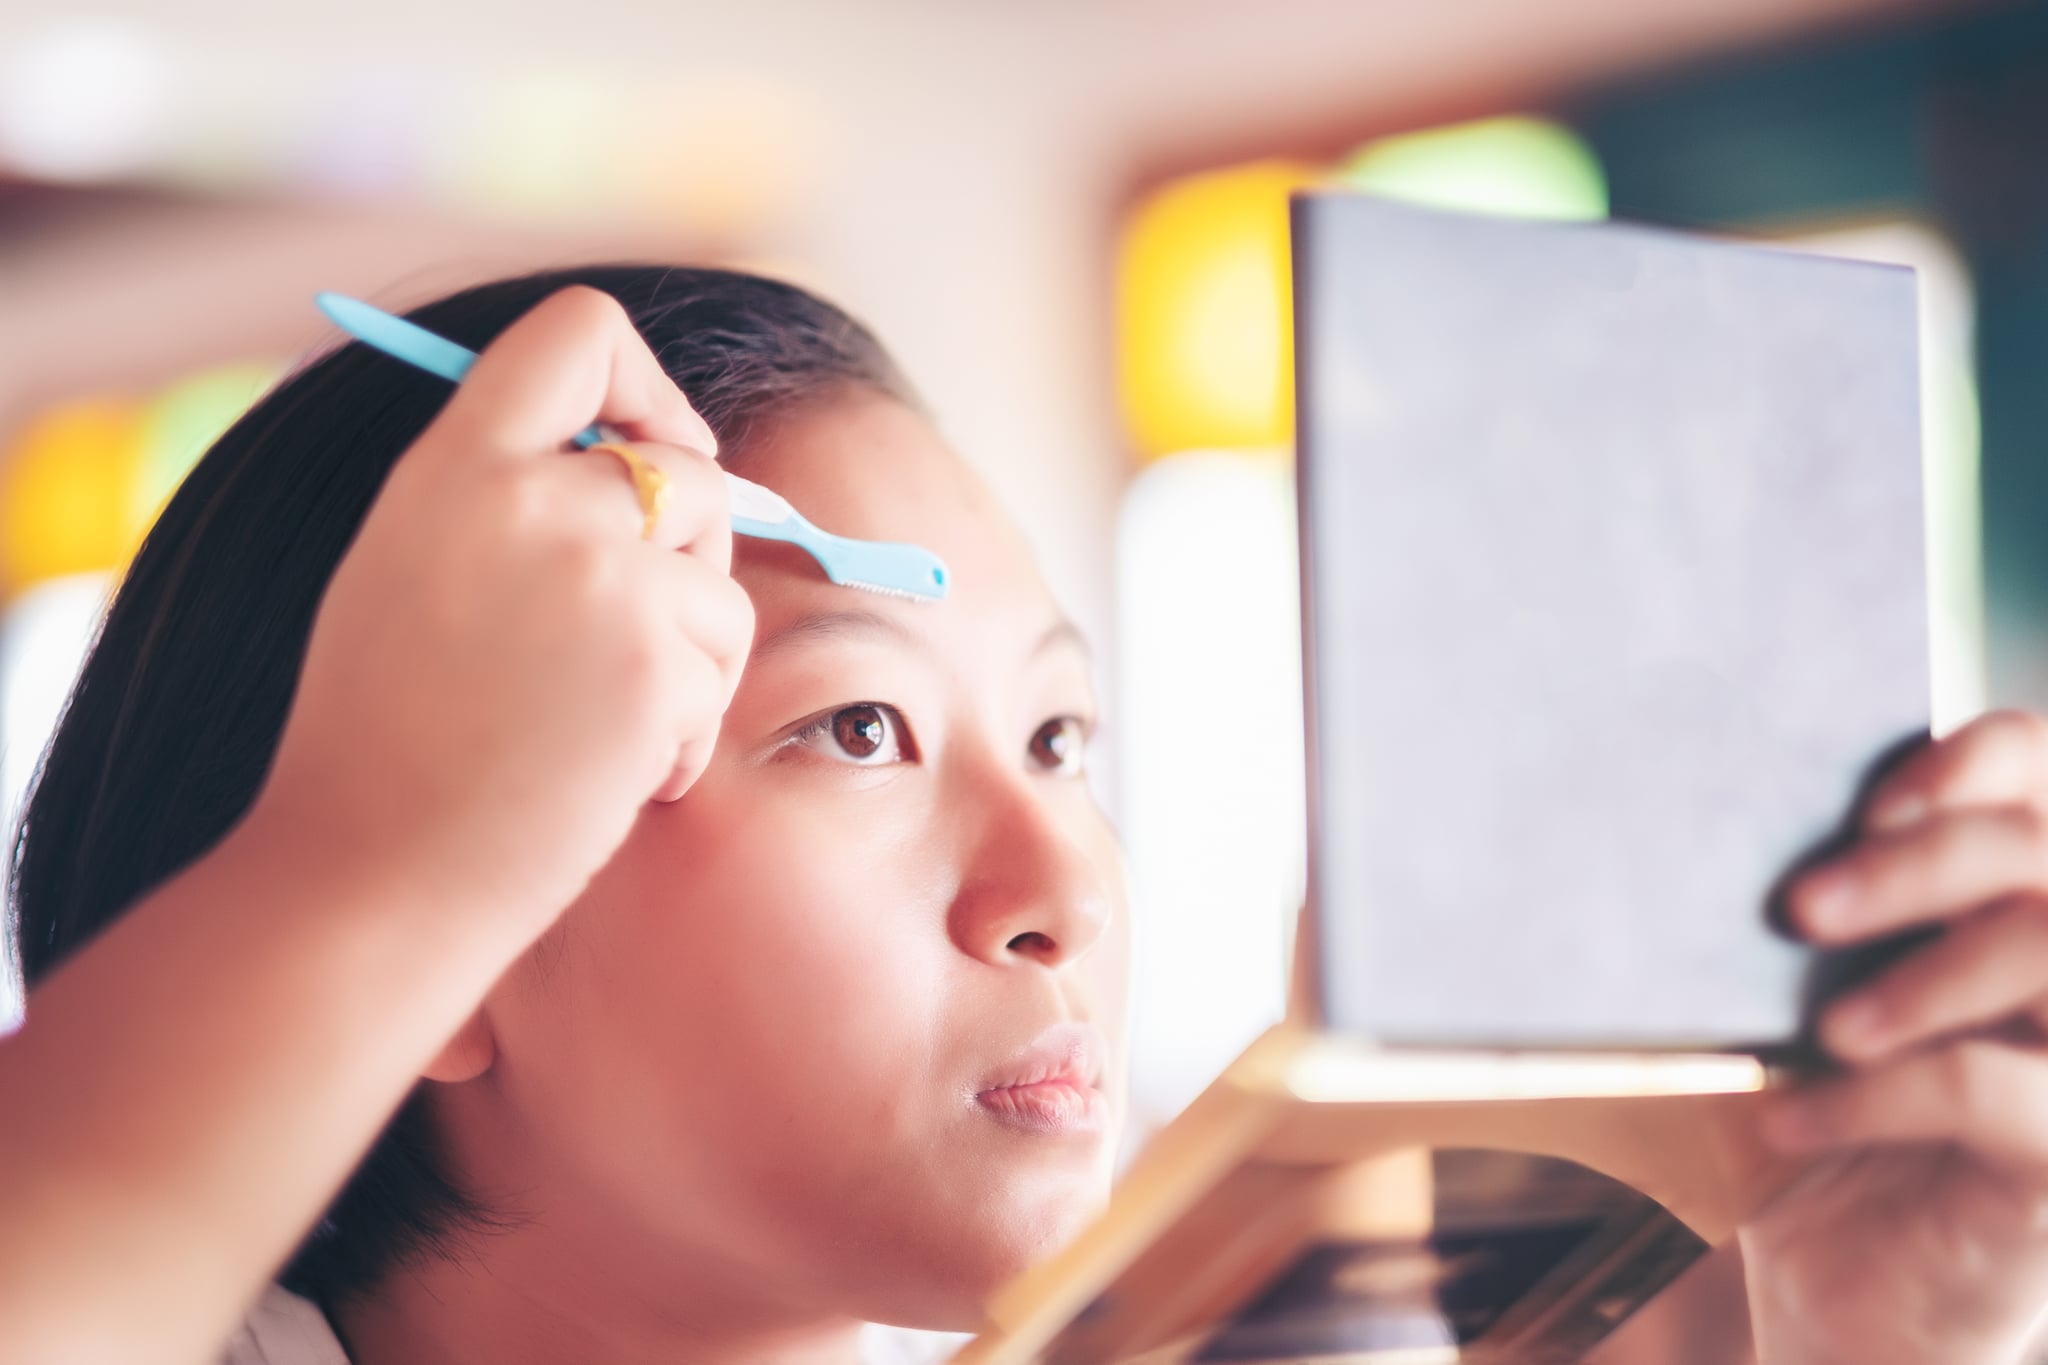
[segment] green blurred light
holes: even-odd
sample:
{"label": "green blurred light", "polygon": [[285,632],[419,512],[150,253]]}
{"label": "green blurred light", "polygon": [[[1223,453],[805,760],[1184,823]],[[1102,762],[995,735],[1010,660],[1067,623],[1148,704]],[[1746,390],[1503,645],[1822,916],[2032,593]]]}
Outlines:
{"label": "green blurred light", "polygon": [[1608,211],[1608,192],[1602,168],[1590,148],[1570,130],[1555,123],[1530,117],[1508,116],[1389,137],[1361,147],[1337,172],[1338,184],[1435,208],[1518,217],[1577,220],[1605,218]]}
{"label": "green blurred light", "polygon": [[165,389],[152,403],[145,417],[144,453],[131,494],[130,514],[138,526],[146,528],[197,460],[227,428],[263,394],[278,377],[277,366],[265,362],[224,366],[196,374]]}

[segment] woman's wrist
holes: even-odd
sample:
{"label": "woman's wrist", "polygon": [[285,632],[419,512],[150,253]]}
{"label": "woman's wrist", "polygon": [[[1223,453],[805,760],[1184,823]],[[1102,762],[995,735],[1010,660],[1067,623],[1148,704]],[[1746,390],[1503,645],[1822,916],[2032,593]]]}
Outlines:
{"label": "woman's wrist", "polygon": [[494,961],[499,970],[524,950],[559,907],[544,906],[519,887],[497,884],[484,869],[462,866],[445,852],[430,826],[395,816],[382,828],[346,827],[332,820],[326,810],[266,791],[206,859],[231,882],[309,902],[307,910],[384,923],[407,939],[419,956],[452,961],[480,957]]}
{"label": "woman's wrist", "polygon": [[[1976,1330],[1961,1322],[1940,1323],[1927,1302],[1886,1334],[1889,1353],[1874,1359],[1869,1349],[1867,1321],[1898,1314],[1900,1291],[1864,1286],[1845,1292],[1846,1277],[1823,1286],[1803,1287],[1799,1278],[1808,1271],[1791,1271],[1770,1255],[1752,1229],[1745,1228],[1740,1237],[1755,1359],[1759,1365],[2026,1365],[2031,1334]],[[1836,1265],[1846,1268],[1855,1265],[1857,1252],[1844,1248]],[[1844,1309],[1859,1304],[1856,1322],[1844,1321]],[[1922,1288],[1921,1300],[1933,1297]]]}
{"label": "woman's wrist", "polygon": [[[149,893],[116,923],[37,986],[23,1031],[0,1050],[0,1207],[10,1208],[18,1233],[0,1252],[0,1319],[17,1313],[29,1341],[47,1324],[54,1340],[87,1338],[106,1346],[105,1358],[198,1357],[213,1349],[264,1274],[287,1254],[431,1058],[471,1013],[531,936],[520,920],[435,866],[426,844],[367,846],[339,838],[307,812],[260,802],[214,848]],[[104,1284],[144,1285],[107,1308]]]}

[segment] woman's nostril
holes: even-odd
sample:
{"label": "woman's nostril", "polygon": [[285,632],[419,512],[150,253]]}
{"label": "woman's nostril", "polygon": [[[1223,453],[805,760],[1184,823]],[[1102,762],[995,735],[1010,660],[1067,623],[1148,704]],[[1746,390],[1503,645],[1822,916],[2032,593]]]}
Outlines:
{"label": "woman's nostril", "polygon": [[1056,945],[1050,937],[1040,931],[1028,931],[1012,938],[1006,946],[1010,952],[1038,956],[1046,956],[1056,951]]}

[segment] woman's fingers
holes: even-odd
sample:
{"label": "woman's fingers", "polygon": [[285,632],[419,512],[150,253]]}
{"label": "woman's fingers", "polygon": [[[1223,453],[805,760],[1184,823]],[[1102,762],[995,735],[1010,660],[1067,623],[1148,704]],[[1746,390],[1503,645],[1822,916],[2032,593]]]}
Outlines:
{"label": "woman's fingers", "polygon": [[[731,579],[729,493],[708,453],[713,436],[666,375],[615,300],[580,288],[552,296],[514,323],[481,355],[440,416],[397,463],[325,595],[265,799],[280,810],[318,811],[331,839],[360,858],[397,857],[475,892],[477,903],[530,938],[552,920],[620,844],[649,795],[677,795],[708,762],[752,626]],[[648,540],[632,469],[615,454],[569,450],[570,439],[596,420],[620,428],[634,457],[658,472],[669,493]]]}
{"label": "woman's fingers", "polygon": [[730,703],[752,644],[755,622],[753,603],[734,578],[711,563],[688,555],[664,555],[654,567],[673,612],[674,621],[694,647],[709,657],[720,677],[719,711]]}
{"label": "woman's fingers", "polygon": [[671,771],[651,795],[657,802],[680,798],[709,764],[725,710],[735,692],[752,640],[755,619],[751,600],[730,574],[731,534],[727,487],[723,471],[707,457],[686,449],[635,441],[628,449],[663,475],[669,492],[651,535],[639,544],[644,523],[629,469],[612,451],[600,447],[563,456],[548,472],[572,483],[563,493],[579,501],[596,532],[612,543],[648,595],[647,628],[671,638],[662,652],[674,651],[667,700],[673,707],[679,750]]}
{"label": "woman's fingers", "polygon": [[1849,853],[1799,878],[1788,893],[1794,922],[1816,943],[1843,944],[1881,936],[1916,925],[1946,920],[1995,901],[2048,889],[2048,816],[2031,804],[1965,808],[1929,818],[1896,832],[1870,836]]}
{"label": "woman's fingers", "polygon": [[[755,619],[751,600],[730,574],[731,538],[729,499],[724,473],[709,457],[684,448],[635,441],[627,449],[660,472],[667,484],[666,496],[642,562],[664,604],[663,618],[683,637],[682,682],[675,698],[682,741],[673,767],[651,799],[670,802],[684,794],[708,766],[726,708],[735,692],[752,640]],[[595,448],[578,454],[581,474],[594,471],[602,487],[592,494],[607,504],[605,515],[631,517],[635,534],[645,530],[629,469],[611,450]]]}
{"label": "woman's fingers", "polygon": [[1982,716],[1949,737],[1919,749],[1883,781],[1872,795],[1865,813],[1865,828],[1873,832],[1897,831],[1945,810],[2039,801],[2048,790],[2048,720],[2026,711],[2001,711]]}
{"label": "woman's fingers", "polygon": [[[645,441],[615,442],[562,456],[576,479],[603,514],[630,535],[665,550],[680,550],[713,566],[721,572],[729,572],[731,555],[730,500],[725,474],[712,458],[692,449]],[[611,447],[621,448],[658,471],[667,488],[656,523],[649,534],[630,467]]]}
{"label": "woman's fingers", "polygon": [[675,685],[679,713],[689,718],[683,728],[684,736],[668,774],[649,797],[657,802],[671,802],[684,795],[708,767],[716,745],[729,692],[721,670],[707,653],[692,650],[676,671]]}
{"label": "woman's fingers", "polygon": [[1855,1063],[1867,1064],[1949,1035],[1990,1027],[2048,1001],[2048,902],[2031,896],[2004,901],[1956,923],[1935,941],[1916,950],[1873,982],[1830,1006],[1821,1020],[1821,1039],[1831,1052]]}
{"label": "woman's fingers", "polygon": [[1917,1054],[1863,1072],[1774,1098],[1764,1112],[1764,1133],[1776,1146],[1793,1151],[1813,1151],[1878,1143],[1957,1142],[1996,1162],[2037,1170],[2048,1165],[2048,1062],[2036,1053],[1990,1041],[1972,1040]]}
{"label": "woman's fingers", "polygon": [[600,291],[579,285],[554,293],[517,320],[485,348],[435,425],[446,424],[463,438],[436,443],[457,451],[492,449],[512,456],[555,451],[593,422],[603,422],[632,438],[695,448],[715,456],[717,438],[662,368],[618,301]]}
{"label": "woman's fingers", "polygon": [[684,795],[710,764],[724,715],[736,690],[752,642],[755,618],[751,600],[729,573],[690,555],[664,554],[650,566],[658,576],[676,628],[685,638],[687,655],[678,707],[681,742],[669,775],[651,795],[656,802],[672,801]]}

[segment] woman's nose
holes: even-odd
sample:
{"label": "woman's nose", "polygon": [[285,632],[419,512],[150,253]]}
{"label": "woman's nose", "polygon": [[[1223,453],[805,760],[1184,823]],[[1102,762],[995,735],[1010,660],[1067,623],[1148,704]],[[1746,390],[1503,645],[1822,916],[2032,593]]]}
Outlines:
{"label": "woman's nose", "polygon": [[1102,936],[1114,912],[1111,871],[1100,864],[1101,854],[1071,822],[1082,812],[1061,810],[1064,804],[1086,802],[1078,793],[1047,794],[1036,789],[1039,781],[1020,775],[1003,784],[999,799],[989,800],[981,820],[971,822],[977,832],[950,915],[950,932],[962,952],[995,966],[1032,962],[1055,969],[1083,958]]}

